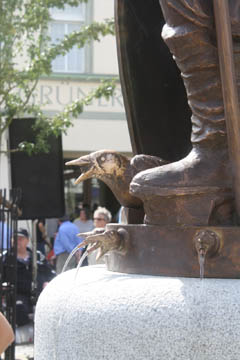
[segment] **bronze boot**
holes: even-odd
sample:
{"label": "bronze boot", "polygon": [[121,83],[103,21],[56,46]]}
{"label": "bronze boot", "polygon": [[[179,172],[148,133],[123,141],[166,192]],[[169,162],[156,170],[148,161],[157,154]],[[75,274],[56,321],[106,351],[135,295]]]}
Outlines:
{"label": "bronze boot", "polygon": [[188,156],[181,160],[170,164],[141,172],[134,177],[130,186],[130,192],[143,200],[146,215],[145,222],[149,224],[174,225],[230,225],[234,221],[233,216],[234,210],[233,205],[231,171],[229,162],[223,102],[221,87],[215,32],[213,26],[212,7],[211,2],[178,0],[160,0],[166,23],[161,34],[171,51],[181,72],[187,92],[189,104],[192,111],[192,134],[191,139],[193,147]]}

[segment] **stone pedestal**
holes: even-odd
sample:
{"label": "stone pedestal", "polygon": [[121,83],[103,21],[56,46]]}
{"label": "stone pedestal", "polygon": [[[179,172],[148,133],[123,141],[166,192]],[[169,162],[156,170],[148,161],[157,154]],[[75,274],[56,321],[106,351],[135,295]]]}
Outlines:
{"label": "stone pedestal", "polygon": [[72,270],[60,275],[51,282],[42,293],[37,304],[35,324],[35,360],[131,360],[222,360],[239,360],[240,348],[240,280],[219,279],[177,278],[126,274],[109,272],[104,265],[98,265],[81,268],[75,280],[76,270]]}

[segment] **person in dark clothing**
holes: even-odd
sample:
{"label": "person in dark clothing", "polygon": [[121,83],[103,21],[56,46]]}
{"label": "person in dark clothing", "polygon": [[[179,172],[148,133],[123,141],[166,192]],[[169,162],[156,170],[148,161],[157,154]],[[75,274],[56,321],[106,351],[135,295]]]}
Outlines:
{"label": "person in dark clothing", "polygon": [[[36,301],[42,290],[52,278],[54,278],[56,274],[51,267],[47,262],[44,255],[39,251],[37,251],[37,285],[36,292],[37,293],[33,294],[33,257],[32,251],[28,248],[29,236],[28,232],[24,229],[20,229],[17,233],[17,277],[16,300],[16,322],[17,326],[21,326],[26,324],[30,321],[29,314],[33,313],[33,306]],[[6,267],[3,275],[6,277]]]}
{"label": "person in dark clothing", "polygon": [[36,226],[37,245],[37,250],[41,251],[45,256],[45,249],[46,237],[45,220],[43,219],[38,219]]}

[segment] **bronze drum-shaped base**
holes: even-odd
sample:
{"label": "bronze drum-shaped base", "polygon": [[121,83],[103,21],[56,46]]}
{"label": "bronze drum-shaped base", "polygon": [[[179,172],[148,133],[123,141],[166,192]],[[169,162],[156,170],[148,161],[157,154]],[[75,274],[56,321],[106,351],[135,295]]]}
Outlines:
{"label": "bronze drum-shaped base", "polygon": [[[129,246],[127,252],[123,254],[117,251],[109,251],[107,258],[107,264],[108,270],[117,272],[150,275],[193,277],[199,277],[200,273],[199,256],[206,250],[204,257],[204,277],[209,278],[240,278],[240,227],[236,227],[170,226],[135,225],[107,224],[107,230],[117,230],[121,228],[125,229],[129,235]],[[209,243],[212,248],[208,250],[205,246],[208,242],[209,238],[214,239],[214,244]]]}
{"label": "bronze drum-shaped base", "polygon": [[234,204],[232,192],[231,190],[217,187],[196,187],[180,188],[173,189],[163,189],[153,196],[144,198],[145,223],[150,225],[171,226],[180,226],[183,224],[193,226],[227,226],[234,225]]}

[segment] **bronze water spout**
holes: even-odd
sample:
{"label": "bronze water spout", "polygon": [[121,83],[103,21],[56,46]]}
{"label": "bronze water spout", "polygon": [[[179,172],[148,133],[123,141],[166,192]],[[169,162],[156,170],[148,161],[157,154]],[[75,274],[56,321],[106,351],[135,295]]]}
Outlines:
{"label": "bronze water spout", "polygon": [[205,261],[206,257],[212,257],[218,253],[220,245],[220,241],[219,237],[214,231],[210,230],[206,229],[208,230],[202,230],[196,233],[194,240],[195,248],[197,252],[200,269],[200,278],[202,279],[204,276],[204,269]]}
{"label": "bronze water spout", "polygon": [[109,230],[101,229],[97,228],[90,232],[84,233],[78,235],[85,238],[81,245],[82,246],[87,246],[87,252],[90,253],[95,250],[99,249],[96,259],[100,259],[104,255],[110,251],[116,250],[123,255],[127,253],[129,246],[129,237],[128,233],[125,229],[121,228],[117,230]]}

